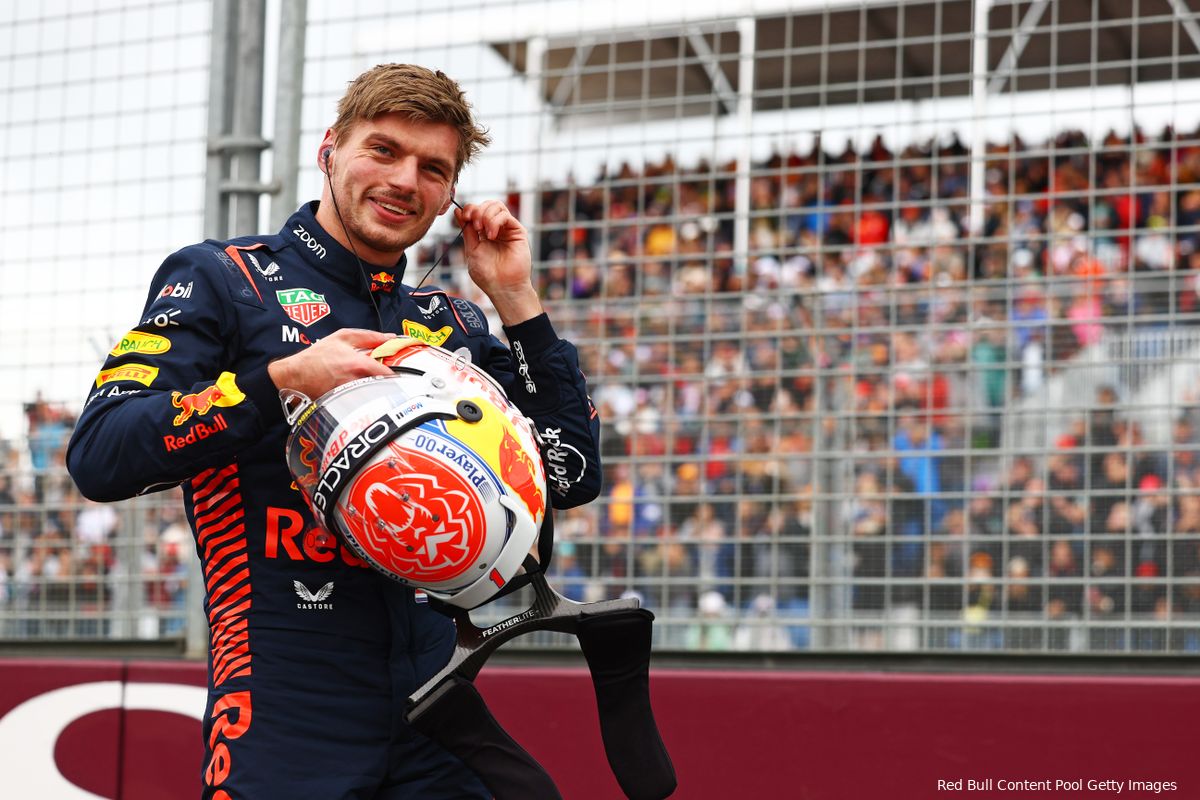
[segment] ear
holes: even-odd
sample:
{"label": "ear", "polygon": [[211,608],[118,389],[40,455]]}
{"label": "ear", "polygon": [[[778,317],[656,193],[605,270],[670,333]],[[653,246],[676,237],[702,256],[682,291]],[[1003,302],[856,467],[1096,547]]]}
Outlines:
{"label": "ear", "polygon": [[332,152],[336,144],[332,129],[327,130],[317,150],[317,163],[318,169],[324,173],[328,174],[328,159]]}
{"label": "ear", "polygon": [[440,208],[438,212],[438,216],[445,214],[451,206],[455,195],[456,185],[452,185],[448,196],[445,202]]}

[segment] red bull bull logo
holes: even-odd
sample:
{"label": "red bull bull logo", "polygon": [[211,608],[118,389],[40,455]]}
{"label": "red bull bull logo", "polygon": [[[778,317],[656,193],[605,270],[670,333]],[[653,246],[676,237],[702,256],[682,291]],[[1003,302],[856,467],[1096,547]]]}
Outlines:
{"label": "red bull bull logo", "polygon": [[306,436],[300,436],[299,439],[302,449],[299,457],[303,465],[308,468],[309,472],[315,475],[318,463],[316,455],[316,442]]}
{"label": "red bull bull logo", "polygon": [[371,284],[370,288],[372,292],[376,292],[391,293],[395,285],[395,278],[394,274],[386,272],[371,273]]}
{"label": "red bull bull logo", "polygon": [[214,406],[221,407],[229,407],[236,404],[240,399],[228,398],[225,393],[219,385],[215,384],[197,393],[185,394],[178,392],[172,392],[172,405],[181,411],[173,420],[173,425],[178,428],[194,415],[202,416],[208,414]]}
{"label": "red bull bull logo", "polygon": [[513,490],[522,501],[534,519],[539,519],[545,508],[545,500],[536,483],[536,467],[530,455],[509,431],[505,430],[500,446],[499,457],[500,476],[506,485]]}

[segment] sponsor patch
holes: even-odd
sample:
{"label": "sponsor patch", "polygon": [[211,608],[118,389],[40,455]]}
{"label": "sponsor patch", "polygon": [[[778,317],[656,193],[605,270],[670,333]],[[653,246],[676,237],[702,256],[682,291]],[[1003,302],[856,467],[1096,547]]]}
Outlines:
{"label": "sponsor patch", "polygon": [[464,329],[469,332],[486,333],[486,326],[479,313],[470,302],[462,298],[455,297],[450,299],[451,306],[457,315]]}
{"label": "sponsor patch", "polygon": [[175,318],[181,314],[181,310],[177,308],[167,308],[150,315],[145,318],[141,324],[144,326],[152,326],[162,328],[179,325]]}
{"label": "sponsor patch", "polygon": [[222,414],[218,414],[208,422],[196,422],[184,435],[176,435],[168,434],[163,437],[164,445],[167,452],[172,452],[182,449],[228,429],[228,423]]}
{"label": "sponsor patch", "polygon": [[167,337],[135,331],[130,331],[123,336],[110,352],[111,356],[118,356],[136,353],[151,355],[165,353],[171,349],[171,341]]}
{"label": "sponsor patch", "polygon": [[253,254],[247,251],[245,254],[258,273],[269,282],[277,282],[283,279],[280,266],[276,262],[271,262],[264,268]]}
{"label": "sponsor patch", "polygon": [[323,295],[304,288],[276,290],[277,300],[289,318],[306,327],[322,319],[331,313],[331,309]]}
{"label": "sponsor patch", "polygon": [[517,371],[523,380],[526,391],[530,394],[537,394],[537,387],[530,374],[530,369],[522,343],[519,341],[512,341],[512,349],[517,361]]}
{"label": "sponsor patch", "polygon": [[405,319],[402,324],[401,334],[433,346],[440,346],[449,338],[453,330],[451,326],[447,325],[435,331],[417,322]]}
{"label": "sponsor patch", "polygon": [[319,259],[323,259],[327,254],[327,249],[309,232],[302,225],[298,225],[291,232],[308,250],[316,255]]}
{"label": "sponsor patch", "polygon": [[577,448],[562,441],[561,435],[562,431],[561,427],[546,427],[540,433],[544,447],[543,451],[546,474],[550,487],[561,496],[566,495],[570,488],[581,481],[587,469],[587,461]]}
{"label": "sponsor patch", "polygon": [[133,363],[101,371],[96,378],[95,384],[97,388],[107,383],[115,381],[134,381],[148,387],[153,383],[159,372],[159,368],[147,365]]}
{"label": "sponsor patch", "polygon": [[299,343],[307,346],[313,344],[316,340],[311,339],[297,328],[289,325],[281,325],[281,341],[285,343]]}
{"label": "sponsor patch", "polygon": [[232,373],[223,373],[216,383],[197,393],[183,394],[176,391],[172,393],[172,405],[181,411],[173,420],[173,425],[178,428],[194,415],[203,416],[209,413],[213,407],[227,408],[237,405],[246,397],[237,387]]}
{"label": "sponsor patch", "polygon": [[430,319],[437,315],[446,306],[441,295],[431,295],[426,298],[426,305],[422,306],[420,302],[416,302],[416,298],[414,297],[417,307],[424,318]]}
{"label": "sponsor patch", "polygon": [[327,602],[334,589],[334,582],[330,581],[315,591],[310,591],[301,581],[293,580],[293,587],[296,594],[300,599],[296,606],[299,610],[333,610],[333,602]]}
{"label": "sponsor patch", "polygon": [[395,274],[382,271],[370,275],[371,281],[370,290],[374,292],[392,293],[395,285]]}
{"label": "sponsor patch", "polygon": [[232,279],[233,286],[229,287],[234,300],[258,307],[262,307],[262,297],[247,268],[241,254],[245,252],[232,245],[224,250],[214,251],[214,255],[225,267]]}
{"label": "sponsor patch", "polygon": [[85,405],[89,405],[94,401],[102,397],[113,397],[137,394],[143,389],[128,389],[122,390],[118,385],[114,385],[105,390],[101,389],[94,392],[86,401]]}
{"label": "sponsor patch", "polygon": [[181,283],[172,284],[168,284],[159,292],[159,298],[168,297],[179,299],[186,299],[191,297],[193,289],[194,282],[190,281],[185,285]]}

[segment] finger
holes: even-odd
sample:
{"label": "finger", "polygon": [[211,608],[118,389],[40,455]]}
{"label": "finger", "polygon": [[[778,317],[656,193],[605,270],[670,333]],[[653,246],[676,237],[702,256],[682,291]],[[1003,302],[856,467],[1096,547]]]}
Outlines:
{"label": "finger", "polygon": [[363,368],[364,373],[368,376],[391,376],[393,372],[392,368],[384,364],[380,361],[370,357],[368,353],[366,363]]}
{"label": "finger", "polygon": [[490,217],[499,211],[507,210],[504,204],[497,200],[492,200],[479,204],[469,204],[463,208],[462,220],[465,225],[471,225],[478,233],[485,233],[485,228]]}
{"label": "finger", "polygon": [[483,218],[484,231],[488,239],[496,239],[503,228],[515,221],[508,209],[504,204],[498,202],[484,209]]}
{"label": "finger", "polygon": [[476,228],[471,224],[463,222],[462,231],[464,242],[464,252],[469,255],[475,251],[479,244],[480,238]]}
{"label": "finger", "polygon": [[475,226],[480,218],[481,208],[478,204],[467,204],[456,210],[456,218],[460,225],[465,226]]}
{"label": "finger", "polygon": [[357,328],[344,328],[334,333],[328,338],[342,341],[356,348],[372,348],[398,335],[390,332],[382,332]]}

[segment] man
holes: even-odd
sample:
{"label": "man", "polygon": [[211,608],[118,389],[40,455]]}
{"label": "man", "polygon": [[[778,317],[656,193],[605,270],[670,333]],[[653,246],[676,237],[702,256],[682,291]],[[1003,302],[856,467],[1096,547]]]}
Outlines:
{"label": "man", "polygon": [[470,278],[493,302],[512,345],[512,353],[490,334],[479,307],[432,287],[420,292],[404,285],[405,249],[421,239],[437,216],[449,210],[460,168],[488,142],[454,80],[420,67],[394,64],[373,68],[351,83],[316,157],[326,179],[320,201],[302,207],[277,235],[198,243],[169,256],[155,277],[141,321],[114,349],[97,378],[69,447],[69,469],[86,496],[111,501],[181,483],[204,572],[211,642],[205,728],[204,798],[369,798],[380,800],[489,797],[479,780],[446,752],[401,721],[406,697],[445,664],[453,648],[453,624],[405,589],[372,572],[335,536],[316,527],[284,463],[286,427],[277,392],[288,388],[315,398],[349,380],[391,372],[366,354],[398,332],[453,350],[466,346],[544,435],[550,462],[569,466],[551,478],[553,506],[564,508],[592,500],[599,491],[598,425],[572,345],[557,338],[531,284],[531,257],[526,231],[500,201],[457,209]]}

